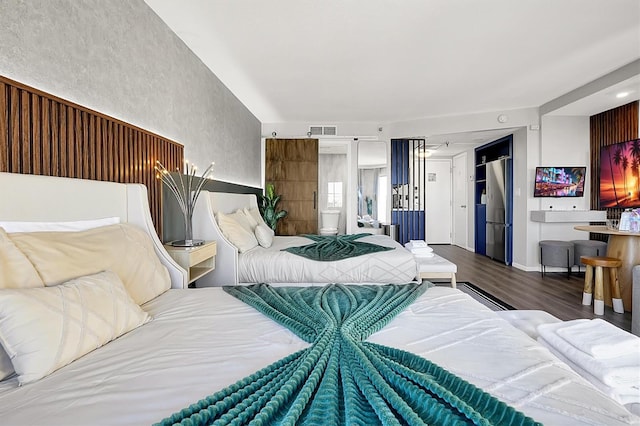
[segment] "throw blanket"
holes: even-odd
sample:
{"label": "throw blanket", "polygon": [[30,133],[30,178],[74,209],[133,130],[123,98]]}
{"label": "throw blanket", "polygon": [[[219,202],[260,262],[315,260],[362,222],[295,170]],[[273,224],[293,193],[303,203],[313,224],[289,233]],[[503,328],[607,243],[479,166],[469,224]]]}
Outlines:
{"label": "throw blanket", "polygon": [[428,284],[411,283],[406,285],[352,286],[333,284],[323,287],[271,287],[265,284],[225,287],[226,291],[288,328],[302,339],[313,344],[308,348],[294,353],[161,421],[159,425],[257,424],[368,425],[428,424],[433,425],[532,425],[537,423],[483,391],[432,363],[411,353],[367,342],[366,338],[386,325],[400,312],[427,290]]}
{"label": "throw blanket", "polygon": [[335,261],[377,252],[384,251],[393,250],[393,248],[354,240],[371,235],[366,233],[356,234],[332,236],[326,236],[306,234],[301,235],[316,242],[313,244],[283,249],[285,251],[317,261]]}

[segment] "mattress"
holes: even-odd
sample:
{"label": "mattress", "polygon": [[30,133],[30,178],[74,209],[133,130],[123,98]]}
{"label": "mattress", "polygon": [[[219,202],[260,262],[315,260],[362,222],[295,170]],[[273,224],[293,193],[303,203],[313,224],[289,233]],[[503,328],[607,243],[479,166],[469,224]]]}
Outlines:
{"label": "mattress", "polygon": [[285,248],[313,244],[312,240],[299,236],[276,236],[271,248],[256,247],[246,252],[239,254],[239,283],[337,283],[405,283],[415,280],[417,275],[417,267],[413,255],[394,240],[385,235],[371,235],[356,240],[394,248],[393,250],[369,254],[331,262],[323,262],[315,261],[281,250]]}
{"label": "mattress", "polygon": [[[151,424],[267,365],[308,345],[289,331],[218,288],[170,290],[142,307],[153,316],[153,320],[35,383],[18,388],[14,378],[0,383],[0,420],[6,425],[132,425]],[[452,288],[433,287],[368,341],[398,347],[421,355],[487,391],[542,423],[549,425],[610,425],[639,424],[640,420],[598,391],[532,339],[465,294]]]}

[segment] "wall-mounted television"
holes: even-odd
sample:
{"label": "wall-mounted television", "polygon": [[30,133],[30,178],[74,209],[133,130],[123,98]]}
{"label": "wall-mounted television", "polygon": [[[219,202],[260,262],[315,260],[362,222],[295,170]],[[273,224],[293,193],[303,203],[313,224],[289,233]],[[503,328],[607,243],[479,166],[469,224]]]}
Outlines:
{"label": "wall-mounted television", "polygon": [[600,208],[609,208],[613,207],[624,208],[640,207],[640,139],[636,139],[601,147],[600,152],[599,198]]}
{"label": "wall-mounted television", "polygon": [[582,166],[570,166],[566,167],[548,166],[540,166],[536,167],[535,178],[534,197],[584,197],[584,184],[586,171],[586,167]]}

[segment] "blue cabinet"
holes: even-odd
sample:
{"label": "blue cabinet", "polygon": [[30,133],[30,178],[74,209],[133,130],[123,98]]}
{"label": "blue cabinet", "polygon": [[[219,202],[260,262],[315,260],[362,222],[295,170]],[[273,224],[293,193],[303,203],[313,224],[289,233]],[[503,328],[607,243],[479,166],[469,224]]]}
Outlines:
{"label": "blue cabinet", "polygon": [[476,204],[475,209],[475,251],[477,254],[486,255],[486,205],[482,204]]}
{"label": "blue cabinet", "polygon": [[[513,179],[513,164],[511,160],[513,145],[513,135],[509,135],[475,149],[475,162],[476,170],[474,199],[475,197],[475,249],[476,253],[488,256],[497,260],[501,260],[507,265],[511,265],[512,261],[513,241],[513,229],[512,224],[513,210],[513,195],[512,191]],[[501,184],[492,184],[495,180],[495,173],[490,173],[498,160],[504,160],[504,166],[500,174]],[[503,196],[494,198],[503,202],[498,205],[492,202],[492,198],[489,192],[493,192],[496,187]],[[504,219],[499,220],[490,212],[503,211],[504,215],[498,215]],[[482,203],[486,200],[490,207]],[[489,210],[489,223],[486,221]],[[504,256],[501,255],[504,249]],[[487,197],[482,196],[487,193]]]}

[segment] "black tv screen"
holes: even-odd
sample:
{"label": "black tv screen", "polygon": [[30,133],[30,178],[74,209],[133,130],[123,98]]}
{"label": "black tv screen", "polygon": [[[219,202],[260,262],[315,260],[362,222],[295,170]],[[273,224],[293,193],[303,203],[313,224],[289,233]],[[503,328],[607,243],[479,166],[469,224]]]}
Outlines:
{"label": "black tv screen", "polygon": [[534,197],[584,197],[584,183],[586,171],[586,167],[582,166],[570,166],[566,167],[548,166],[544,167],[540,166],[536,168],[535,178]]}
{"label": "black tv screen", "polygon": [[601,147],[600,153],[599,198],[600,208],[608,208],[612,207],[627,208],[640,207],[640,139],[636,139]]}

